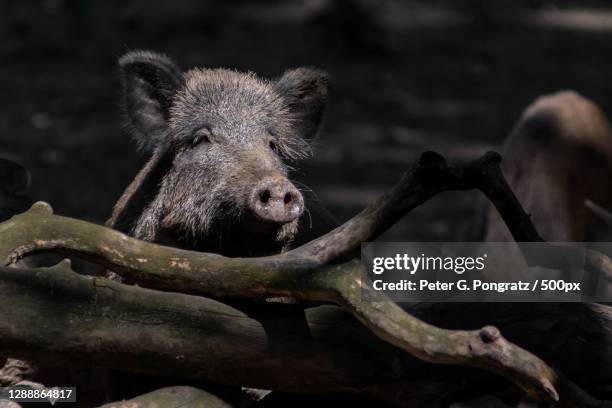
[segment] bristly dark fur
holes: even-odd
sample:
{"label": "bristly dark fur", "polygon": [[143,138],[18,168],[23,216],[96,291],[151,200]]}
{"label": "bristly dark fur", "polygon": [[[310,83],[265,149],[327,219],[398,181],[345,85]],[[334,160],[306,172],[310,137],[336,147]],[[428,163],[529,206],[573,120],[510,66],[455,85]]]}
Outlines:
{"label": "bristly dark fur", "polygon": [[264,80],[251,73],[242,73],[225,69],[193,69],[183,74],[168,57],[145,51],[137,51],[122,57],[119,62],[125,92],[124,105],[129,125],[141,149],[151,154],[151,159],[120,199],[108,224],[141,239],[188,248],[241,256],[268,254],[281,251],[295,237],[298,227],[298,219],[263,233],[255,232],[247,228],[246,205],[254,185],[266,177],[288,177],[288,165],[311,154],[310,141],[314,138],[322,118],[329,86],[329,77],[316,69],[302,68],[288,71],[276,81]]}

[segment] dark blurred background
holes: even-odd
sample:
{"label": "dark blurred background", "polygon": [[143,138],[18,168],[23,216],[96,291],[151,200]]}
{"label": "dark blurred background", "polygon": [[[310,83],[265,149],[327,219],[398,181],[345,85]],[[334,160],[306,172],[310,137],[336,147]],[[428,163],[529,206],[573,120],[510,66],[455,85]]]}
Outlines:
{"label": "dark blurred background", "polygon": [[[612,6],[609,1],[463,0],[293,0],[223,1],[161,0],[156,2],[121,0],[17,0],[0,2],[0,156],[24,164],[32,174],[32,198],[50,202],[58,213],[101,223],[109,216],[113,204],[144,162],[122,127],[119,105],[120,91],[115,60],[128,50],[146,48],[167,53],[185,69],[193,66],[224,67],[253,71],[268,78],[280,75],[285,69],[302,65],[321,67],[331,73],[335,87],[315,159],[305,164],[298,178],[310,185],[340,221],[349,218],[394,182],[422,151],[435,149],[457,160],[466,160],[490,149],[498,149],[524,107],[539,95],[571,87],[610,110],[612,103]],[[413,213],[386,235],[387,240],[452,240],[477,238],[481,203],[476,193],[452,193],[438,197]]]}

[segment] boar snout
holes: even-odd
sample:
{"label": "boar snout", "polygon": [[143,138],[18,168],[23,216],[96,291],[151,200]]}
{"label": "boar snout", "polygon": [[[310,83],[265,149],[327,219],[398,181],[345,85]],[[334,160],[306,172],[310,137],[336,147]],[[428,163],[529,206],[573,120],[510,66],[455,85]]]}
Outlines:
{"label": "boar snout", "polygon": [[287,178],[280,176],[272,176],[265,178],[255,185],[249,201],[249,208],[256,217],[265,222],[284,224],[293,221],[302,215],[304,208],[304,201],[302,195],[292,183]]}

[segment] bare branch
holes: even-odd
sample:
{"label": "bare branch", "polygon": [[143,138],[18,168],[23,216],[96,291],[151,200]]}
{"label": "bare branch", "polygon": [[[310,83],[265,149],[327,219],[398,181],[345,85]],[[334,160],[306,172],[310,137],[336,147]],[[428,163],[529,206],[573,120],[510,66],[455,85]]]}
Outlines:
{"label": "bare branch", "polygon": [[[73,364],[124,370],[162,376],[174,371],[186,379],[244,385],[297,393],[338,393],[380,399],[407,407],[446,407],[465,393],[466,384],[456,379],[468,376],[481,387],[494,379],[462,367],[428,366],[398,349],[378,339],[341,309],[332,305],[305,309],[304,313],[295,313],[294,306],[273,304],[249,304],[248,314],[237,308],[206,298],[151,290],[104,279],[81,276],[71,271],[67,262],[54,267],[32,270],[0,267],[0,311],[0,349],[12,356],[50,365],[64,366],[68,360]],[[500,322],[509,317],[505,309],[476,314],[454,305],[443,313],[454,322],[466,318],[466,313],[476,318],[476,322]],[[563,318],[578,318],[591,327],[596,320],[612,321],[612,313],[585,315],[581,312],[566,311]],[[519,321],[522,328],[530,318],[541,333],[542,315],[535,315]],[[551,332],[536,349],[547,350],[558,334]],[[592,349],[597,339],[583,344],[585,352]],[[590,371],[581,365],[577,372]],[[574,395],[562,393],[564,400]],[[437,320],[428,314],[427,319]],[[304,324],[308,334],[304,336]]]}
{"label": "bare branch", "polygon": [[[488,326],[474,331],[444,330],[428,324],[407,313],[381,293],[372,290],[361,279],[359,262],[345,260],[359,248],[361,242],[374,239],[409,211],[442,191],[478,188],[486,194],[496,206],[518,241],[542,241],[540,237],[504,179],[499,166],[500,156],[489,152],[482,158],[462,166],[448,166],[442,156],[428,151],[420,159],[393,189],[348,222],[310,243],[281,255],[261,258],[232,258],[165,247],[133,239],[115,231],[81,221],[53,215],[50,207],[43,203],[36,203],[30,211],[15,217],[0,226],[4,240],[0,244],[0,257],[8,265],[29,254],[45,251],[53,251],[88,259],[110,268],[142,286],[162,290],[230,298],[253,298],[285,296],[312,301],[333,302],[343,306],[381,338],[421,359],[432,363],[464,365],[484,368],[507,377],[536,399],[543,401],[557,401],[559,396],[555,387],[560,377],[539,358],[504,339],[496,328]],[[369,301],[362,300],[365,291]]]}

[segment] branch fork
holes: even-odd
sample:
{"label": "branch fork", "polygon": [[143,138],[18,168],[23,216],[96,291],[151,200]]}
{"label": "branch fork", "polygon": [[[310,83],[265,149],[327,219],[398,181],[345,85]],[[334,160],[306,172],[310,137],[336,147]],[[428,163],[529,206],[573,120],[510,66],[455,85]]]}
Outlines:
{"label": "branch fork", "polygon": [[[166,247],[138,240],[102,226],[56,215],[48,204],[39,202],[29,210],[0,225],[0,259],[7,266],[15,265],[19,260],[32,254],[51,251],[92,261],[117,273],[140,286],[158,290],[221,298],[247,298],[292,297],[300,300],[335,303],[346,309],[381,339],[428,363],[472,366],[485,369],[506,377],[538,401],[553,403],[564,399],[573,400],[576,393],[558,373],[538,357],[505,339],[497,328],[489,325],[474,331],[447,330],[433,326],[413,316],[362,281],[360,263],[351,259],[358,251],[362,242],[374,240],[411,210],[443,191],[477,189],[483,192],[497,208],[517,241],[542,241],[539,235],[505,180],[499,165],[501,158],[497,153],[489,152],[481,158],[460,166],[449,166],[443,157],[433,152],[426,152],[401,179],[397,185],[349,221],[317,239],[280,255],[256,258],[233,258]],[[95,278],[94,285],[104,285],[105,278]],[[611,264],[599,255],[593,262]]]}

